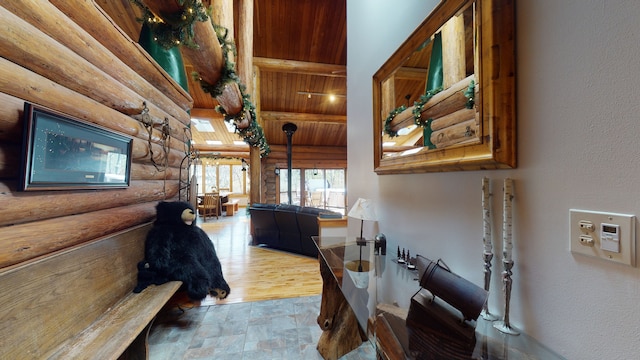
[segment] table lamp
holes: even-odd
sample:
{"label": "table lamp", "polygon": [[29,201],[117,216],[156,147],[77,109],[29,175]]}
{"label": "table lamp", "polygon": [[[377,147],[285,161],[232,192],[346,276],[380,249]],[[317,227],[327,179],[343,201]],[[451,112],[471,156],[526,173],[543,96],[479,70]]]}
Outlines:
{"label": "table lamp", "polygon": [[363,224],[365,220],[370,221],[377,221],[376,215],[373,206],[372,201],[368,199],[358,198],[358,199],[351,209],[347,215],[352,218],[359,219],[361,220],[360,235],[356,240],[356,244],[360,246],[360,257],[358,265],[358,271],[362,273],[362,246],[366,246],[366,241],[363,237]]}

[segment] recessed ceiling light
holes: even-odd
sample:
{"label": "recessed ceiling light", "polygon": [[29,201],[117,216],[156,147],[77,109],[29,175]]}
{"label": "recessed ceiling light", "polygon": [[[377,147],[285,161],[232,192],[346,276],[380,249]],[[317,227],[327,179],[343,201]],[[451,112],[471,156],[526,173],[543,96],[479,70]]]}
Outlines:
{"label": "recessed ceiling light", "polygon": [[211,124],[209,120],[197,119],[198,118],[193,118],[192,117],[191,122],[196,129],[200,132],[215,132],[215,130]]}
{"label": "recessed ceiling light", "polygon": [[209,145],[222,145],[222,141],[218,140],[206,140],[206,143]]}
{"label": "recessed ceiling light", "polygon": [[413,124],[398,130],[397,134],[403,136],[403,135],[407,135],[417,128],[417,125]]}
{"label": "recessed ceiling light", "polygon": [[383,147],[387,146],[385,147],[393,146],[397,143],[395,142],[383,142],[382,146],[383,144]]}
{"label": "recessed ceiling light", "polygon": [[236,128],[234,124],[228,121],[223,121],[226,127],[228,132],[233,133],[235,132]]}
{"label": "recessed ceiling light", "polygon": [[245,145],[246,143],[244,141],[240,140],[236,140],[232,142],[235,144],[233,145]]}

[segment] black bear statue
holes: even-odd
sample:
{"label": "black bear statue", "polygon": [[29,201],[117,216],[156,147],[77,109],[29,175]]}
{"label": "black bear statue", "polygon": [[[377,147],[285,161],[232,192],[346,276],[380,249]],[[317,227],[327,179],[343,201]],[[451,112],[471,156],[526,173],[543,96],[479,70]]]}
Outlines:
{"label": "black bear statue", "polygon": [[169,281],[177,280],[183,282],[183,287],[190,299],[198,301],[203,299],[209,294],[219,299],[224,299],[230,294],[230,288],[223,276],[221,264],[218,258],[213,244],[205,232],[195,224],[196,215],[195,210],[190,203],[178,201],[174,202],[160,201],[156,207],[156,220],[145,241],[145,258],[138,266],[138,284],[134,292],[140,292],[147,286],[151,284],[159,284]]}

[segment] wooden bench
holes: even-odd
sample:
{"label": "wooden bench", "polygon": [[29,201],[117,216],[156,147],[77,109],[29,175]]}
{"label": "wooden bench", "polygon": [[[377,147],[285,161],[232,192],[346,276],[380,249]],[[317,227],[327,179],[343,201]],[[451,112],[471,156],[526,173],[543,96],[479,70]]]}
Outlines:
{"label": "wooden bench", "polygon": [[137,263],[144,258],[144,240],[151,226],[149,223],[11,267],[0,270],[0,305],[0,359],[38,358],[63,359],[148,359],[148,332],[156,315],[182,284],[176,281],[157,286],[152,285],[138,294],[131,292],[137,283]]}
{"label": "wooden bench", "polygon": [[228,201],[222,204],[222,205],[225,209],[227,217],[228,216],[232,216],[236,213],[235,212],[239,210],[239,203],[238,199],[229,199]]}

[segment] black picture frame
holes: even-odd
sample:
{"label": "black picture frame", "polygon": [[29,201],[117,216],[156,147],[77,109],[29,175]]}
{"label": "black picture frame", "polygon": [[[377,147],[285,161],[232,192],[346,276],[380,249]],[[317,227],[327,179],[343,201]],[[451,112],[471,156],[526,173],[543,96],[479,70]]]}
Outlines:
{"label": "black picture frame", "polygon": [[44,107],[25,102],[24,111],[24,126],[22,160],[22,167],[19,190],[24,191],[116,188],[127,188],[130,184],[131,156],[133,139],[129,137]]}

